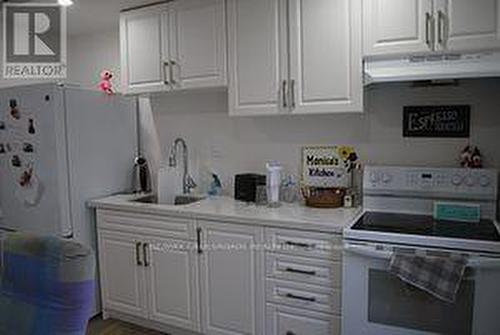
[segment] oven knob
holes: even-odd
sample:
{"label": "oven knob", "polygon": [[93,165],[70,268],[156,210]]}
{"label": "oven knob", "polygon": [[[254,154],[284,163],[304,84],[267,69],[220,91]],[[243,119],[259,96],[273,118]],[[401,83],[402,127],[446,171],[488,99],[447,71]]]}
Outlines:
{"label": "oven knob", "polygon": [[491,182],[490,177],[486,175],[482,175],[480,178],[480,184],[482,187],[486,187],[490,186]]}
{"label": "oven knob", "polygon": [[380,179],[380,175],[378,173],[374,172],[370,173],[370,182],[376,184],[374,183],[378,183]]}
{"label": "oven knob", "polygon": [[392,176],[389,174],[385,173],[382,175],[382,179],[383,183],[387,184],[391,182],[392,180]]}
{"label": "oven knob", "polygon": [[470,175],[465,178],[465,184],[470,187],[474,186],[475,184],[475,178],[472,176]]}
{"label": "oven knob", "polygon": [[452,178],[451,183],[452,181],[452,184],[456,186],[460,186],[461,185],[463,181],[463,177],[461,175],[457,174],[455,174]]}

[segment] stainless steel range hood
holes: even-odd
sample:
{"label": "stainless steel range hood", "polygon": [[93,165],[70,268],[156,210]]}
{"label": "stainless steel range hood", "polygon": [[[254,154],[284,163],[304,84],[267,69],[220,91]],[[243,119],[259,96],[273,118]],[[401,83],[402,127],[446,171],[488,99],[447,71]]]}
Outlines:
{"label": "stainless steel range hood", "polygon": [[373,83],[415,81],[431,80],[471,78],[492,77],[500,77],[500,51],[496,52],[488,52],[469,54],[447,54],[420,56],[415,56],[387,59],[369,59],[365,60],[365,84],[368,85]]}

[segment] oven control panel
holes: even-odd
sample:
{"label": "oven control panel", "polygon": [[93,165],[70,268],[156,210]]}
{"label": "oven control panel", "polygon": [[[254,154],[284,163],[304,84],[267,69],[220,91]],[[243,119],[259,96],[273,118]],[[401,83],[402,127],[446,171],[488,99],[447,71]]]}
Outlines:
{"label": "oven control panel", "polygon": [[382,193],[393,192],[434,194],[442,196],[459,197],[465,197],[478,196],[485,199],[496,200],[498,183],[497,178],[498,170],[483,169],[430,168],[418,167],[405,167],[369,166],[365,168],[363,187],[365,192],[374,193],[378,191]]}

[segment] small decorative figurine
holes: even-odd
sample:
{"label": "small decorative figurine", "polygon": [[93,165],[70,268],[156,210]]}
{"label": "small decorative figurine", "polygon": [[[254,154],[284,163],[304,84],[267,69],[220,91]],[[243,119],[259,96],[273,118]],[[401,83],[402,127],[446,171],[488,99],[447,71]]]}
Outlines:
{"label": "small decorative figurine", "polygon": [[461,162],[461,166],[465,168],[481,168],[483,167],[482,160],[482,156],[480,151],[478,147],[474,147],[470,145],[467,145],[462,151],[460,157]]}
{"label": "small decorative figurine", "polygon": [[98,86],[101,91],[108,95],[113,95],[114,91],[112,87],[111,79],[113,78],[113,75],[111,71],[107,70],[103,70],[100,74],[100,81]]}

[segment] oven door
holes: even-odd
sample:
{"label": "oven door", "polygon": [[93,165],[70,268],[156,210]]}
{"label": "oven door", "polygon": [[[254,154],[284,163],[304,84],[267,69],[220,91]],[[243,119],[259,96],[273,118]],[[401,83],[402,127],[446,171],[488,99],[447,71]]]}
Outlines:
{"label": "oven door", "polygon": [[394,251],[390,246],[353,242],[345,242],[344,249],[343,292],[342,301],[342,328],[345,335],[361,334],[366,335],[418,335],[441,334],[466,335],[500,334],[500,298],[500,258],[490,257],[470,253],[468,266],[455,303],[447,303],[421,290],[403,282],[396,276],[388,272],[389,263]]}

